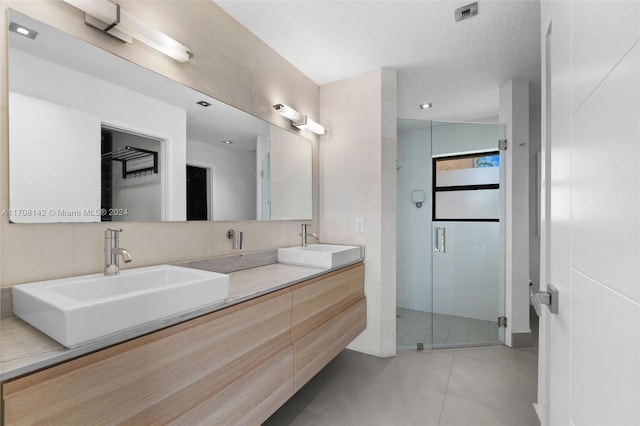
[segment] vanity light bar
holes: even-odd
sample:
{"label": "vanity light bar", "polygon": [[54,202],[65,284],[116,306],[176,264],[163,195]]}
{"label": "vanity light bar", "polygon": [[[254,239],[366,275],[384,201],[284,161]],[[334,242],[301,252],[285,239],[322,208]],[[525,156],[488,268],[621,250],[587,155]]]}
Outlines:
{"label": "vanity light bar", "polygon": [[294,109],[286,105],[282,104],[277,104],[273,106],[276,111],[293,122],[302,122],[304,119],[304,115],[303,115]]}
{"label": "vanity light bar", "polygon": [[180,62],[186,62],[193,56],[188,48],[165,34],[149,26],[138,18],[121,9],[119,5],[110,2],[106,0],[62,0],[67,3],[85,12],[85,23],[130,44],[134,38]]}
{"label": "vanity light bar", "polygon": [[274,109],[292,122],[292,125],[300,130],[309,130],[315,133],[321,135],[325,135],[326,131],[325,127],[316,122],[312,120],[307,116],[302,114],[296,110],[284,104],[277,104],[273,105]]}
{"label": "vanity light bar", "polygon": [[304,120],[300,123],[294,123],[293,125],[301,130],[307,129],[319,135],[325,135],[326,131],[325,127],[314,121],[310,119],[306,116],[304,116]]}

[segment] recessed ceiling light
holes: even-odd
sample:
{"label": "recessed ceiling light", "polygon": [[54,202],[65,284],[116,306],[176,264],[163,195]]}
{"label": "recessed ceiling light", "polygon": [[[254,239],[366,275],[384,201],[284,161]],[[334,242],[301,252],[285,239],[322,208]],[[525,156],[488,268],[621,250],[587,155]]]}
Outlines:
{"label": "recessed ceiling light", "polygon": [[18,24],[14,22],[11,22],[9,26],[9,30],[16,33],[31,39],[35,39],[38,34],[38,32],[34,30],[28,28],[22,25]]}
{"label": "recessed ceiling light", "polygon": [[204,107],[208,107],[212,104],[206,101],[202,100],[203,101],[199,101],[196,103]]}
{"label": "recessed ceiling light", "polygon": [[419,107],[421,109],[427,109],[432,108],[432,103],[422,103],[424,104],[420,104]]}
{"label": "recessed ceiling light", "polygon": [[228,140],[223,140],[222,143],[225,144],[232,144],[235,142]]}

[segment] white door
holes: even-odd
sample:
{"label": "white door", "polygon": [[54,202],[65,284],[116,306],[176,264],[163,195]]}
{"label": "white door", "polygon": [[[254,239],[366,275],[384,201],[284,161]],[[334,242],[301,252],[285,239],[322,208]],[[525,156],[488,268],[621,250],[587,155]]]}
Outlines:
{"label": "white door", "polygon": [[537,409],[544,425],[640,425],[640,87],[640,1],[579,1],[563,2],[542,2],[541,19],[543,87],[541,270],[541,288],[552,282],[559,290],[559,312],[555,316],[545,308],[540,323],[539,381]]}

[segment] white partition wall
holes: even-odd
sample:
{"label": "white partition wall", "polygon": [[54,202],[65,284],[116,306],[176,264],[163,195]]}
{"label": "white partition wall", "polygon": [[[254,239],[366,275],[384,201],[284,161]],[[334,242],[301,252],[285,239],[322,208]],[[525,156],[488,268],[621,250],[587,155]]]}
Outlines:
{"label": "white partition wall", "polygon": [[[18,223],[49,222],[100,222],[100,214],[85,214],[92,211],[100,212],[100,135],[101,123],[97,115],[16,93],[10,92],[10,101],[13,107],[9,125],[11,143],[9,147],[13,165],[10,169],[11,221]],[[40,125],[34,126],[34,121]]]}

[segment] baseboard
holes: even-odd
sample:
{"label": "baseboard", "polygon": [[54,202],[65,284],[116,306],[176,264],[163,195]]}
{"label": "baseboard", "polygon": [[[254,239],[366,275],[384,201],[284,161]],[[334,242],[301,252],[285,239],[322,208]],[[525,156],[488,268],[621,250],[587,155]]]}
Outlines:
{"label": "baseboard", "polygon": [[521,348],[532,347],[533,341],[532,332],[523,332],[521,333],[512,333],[511,338],[511,343],[512,341],[511,347],[516,348]]}

